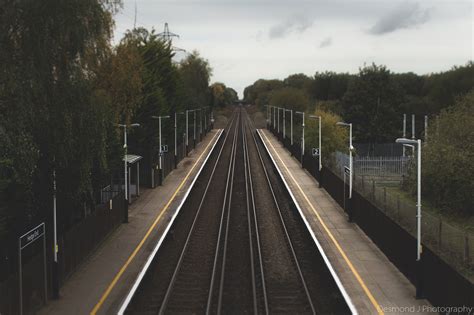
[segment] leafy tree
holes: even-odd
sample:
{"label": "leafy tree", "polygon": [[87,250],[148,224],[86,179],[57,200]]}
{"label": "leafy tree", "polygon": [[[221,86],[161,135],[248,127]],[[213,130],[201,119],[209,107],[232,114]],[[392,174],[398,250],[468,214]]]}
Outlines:
{"label": "leafy tree", "polygon": [[300,73],[301,74],[293,74],[284,79],[283,82],[286,86],[307,91],[308,91],[312,81],[309,77],[304,74]]}
{"label": "leafy tree", "polygon": [[256,81],[253,85],[248,87],[244,89],[244,97],[245,101],[249,103],[258,105],[259,107],[263,108],[263,106],[269,104],[271,92],[284,87],[284,83],[279,80],[267,80],[261,79]]}
{"label": "leafy tree", "polygon": [[[105,148],[99,145],[107,136],[101,127],[109,120],[104,117],[106,111],[95,107],[104,105],[94,103],[92,83],[97,74],[97,70],[110,53],[110,39],[112,32],[112,15],[118,7],[116,2],[94,0],[72,1],[45,0],[41,1],[8,1],[0,10],[0,32],[1,40],[0,53],[3,72],[0,87],[1,106],[9,110],[0,114],[4,140],[11,149],[4,154],[2,165],[7,168],[1,172],[7,179],[3,189],[27,192],[25,200],[16,200],[23,204],[24,213],[16,215],[17,222],[26,222],[38,216],[42,216],[51,209],[52,169],[56,168],[58,189],[58,206],[68,210],[60,213],[60,221],[65,225],[84,215],[84,208],[90,209],[93,186],[91,172],[96,162],[105,160]],[[15,138],[22,134],[21,139]]]}
{"label": "leafy tree", "polygon": [[186,57],[179,65],[179,71],[184,97],[184,103],[187,108],[194,107],[201,107],[208,106],[210,102],[209,85],[210,78],[212,74],[212,70],[207,60],[202,58],[197,51],[195,51]]}
{"label": "leafy tree", "polygon": [[316,72],[314,79],[310,82],[310,86],[308,88],[308,92],[311,97],[316,100],[337,100],[342,98],[346,91],[351,77],[349,74],[342,73],[326,72],[328,71],[322,73]]}
{"label": "leafy tree", "polygon": [[222,83],[218,82],[216,82],[210,86],[211,93],[212,97],[212,103],[214,107],[224,107],[224,106],[233,104],[233,102],[238,100],[238,96],[236,91],[231,88],[226,87],[226,85]]}
{"label": "leafy tree", "polygon": [[281,89],[273,91],[270,95],[269,105],[273,106],[296,110],[301,111],[305,111],[309,107],[310,103],[309,97],[301,90],[294,88],[285,87]]}
{"label": "leafy tree", "polygon": [[373,143],[390,142],[399,134],[398,130],[400,129],[395,118],[400,116],[399,106],[403,101],[403,92],[393,79],[389,70],[384,66],[378,66],[372,63],[372,65],[361,68],[358,75],[349,83],[348,89],[342,100],[343,113],[344,119],[353,124],[353,130],[356,141]]}
{"label": "leafy tree", "polygon": [[[337,126],[336,123],[343,119],[339,116],[329,111],[319,110],[320,109],[313,111],[312,115],[321,116],[321,140],[322,162],[326,165],[331,165],[335,162],[332,157],[334,152],[338,151],[345,152],[348,148],[348,131]],[[312,119],[306,119],[305,138],[306,146],[310,151],[310,148],[319,148],[319,121]]]}
{"label": "leafy tree", "polygon": [[[474,216],[474,202],[472,195],[474,188],[474,166],[472,162],[474,155],[474,111],[474,89],[466,95],[458,99],[454,106],[442,111],[438,118],[439,122],[439,131],[433,130],[427,144],[422,147],[422,191],[423,197],[430,201],[434,206],[442,209],[447,212],[455,212],[468,216]],[[413,168],[405,184],[405,188],[416,194],[416,168]]]}
{"label": "leafy tree", "polygon": [[461,96],[469,92],[474,86],[474,65],[473,61],[469,61],[465,66],[455,66],[449,71],[425,76],[425,83],[423,87],[422,92],[428,103],[430,103],[430,110],[427,114],[437,113],[442,109],[454,104],[457,97]]}

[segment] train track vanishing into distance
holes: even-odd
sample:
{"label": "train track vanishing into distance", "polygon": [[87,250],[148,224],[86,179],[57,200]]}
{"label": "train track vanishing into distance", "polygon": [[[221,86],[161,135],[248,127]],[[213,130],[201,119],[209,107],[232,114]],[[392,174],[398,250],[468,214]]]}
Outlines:
{"label": "train track vanishing into distance", "polygon": [[271,314],[280,313],[317,314],[348,314],[350,310],[326,265],[292,200],[281,181],[246,111],[238,107],[233,114],[224,132],[181,209],[126,309],[126,314],[230,314]]}

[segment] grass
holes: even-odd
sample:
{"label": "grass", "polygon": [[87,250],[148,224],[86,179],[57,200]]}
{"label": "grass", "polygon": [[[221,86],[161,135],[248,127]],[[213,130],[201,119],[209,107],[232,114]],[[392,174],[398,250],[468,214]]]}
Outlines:
{"label": "grass", "polygon": [[[468,216],[453,212],[445,211],[434,206],[427,200],[422,199],[422,210],[428,213],[441,218],[445,222],[453,226],[466,231],[470,232],[474,232],[474,216]],[[400,198],[400,200],[416,204],[416,198],[407,192],[403,190],[396,183],[395,185],[388,182],[387,183],[381,182],[382,183],[377,182],[378,187],[386,187],[388,193],[389,193]]]}

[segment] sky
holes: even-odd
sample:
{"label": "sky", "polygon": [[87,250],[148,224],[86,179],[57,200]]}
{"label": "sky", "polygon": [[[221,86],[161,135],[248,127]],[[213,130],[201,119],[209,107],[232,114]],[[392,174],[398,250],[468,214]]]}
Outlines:
{"label": "sky", "polygon": [[[156,0],[124,0],[123,9],[115,16],[116,24],[114,42],[119,42],[125,31],[133,28],[136,2],[136,25],[162,32],[166,21],[169,25],[170,31],[181,36],[173,40],[173,45],[189,52],[196,50],[208,60],[213,70],[211,82],[222,82],[236,90],[242,98],[244,88],[259,79],[283,79],[293,73],[304,73],[310,76],[316,72],[329,71],[356,73],[365,64],[373,63],[386,65],[393,72],[412,72],[423,74],[448,70],[455,65],[463,65],[474,58],[474,6],[472,0],[311,0],[174,0],[170,1]],[[176,62],[186,53],[177,53]]]}

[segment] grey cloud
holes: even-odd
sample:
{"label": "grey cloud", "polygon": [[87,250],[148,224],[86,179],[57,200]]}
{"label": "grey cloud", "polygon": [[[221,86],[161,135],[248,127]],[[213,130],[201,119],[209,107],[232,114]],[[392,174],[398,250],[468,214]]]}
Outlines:
{"label": "grey cloud", "polygon": [[382,17],[369,29],[369,33],[376,35],[380,35],[388,33],[395,31],[399,29],[408,29],[427,22],[430,18],[430,9],[421,9],[418,3],[404,2],[394,10]]}
{"label": "grey cloud", "polygon": [[326,38],[320,42],[319,47],[320,48],[324,48],[329,46],[332,45],[332,38],[330,37],[328,37]]}
{"label": "grey cloud", "polygon": [[269,37],[272,39],[281,38],[286,36],[291,33],[297,32],[298,34],[303,32],[312,26],[314,21],[306,17],[295,16],[285,21],[275,25],[269,30]]}

